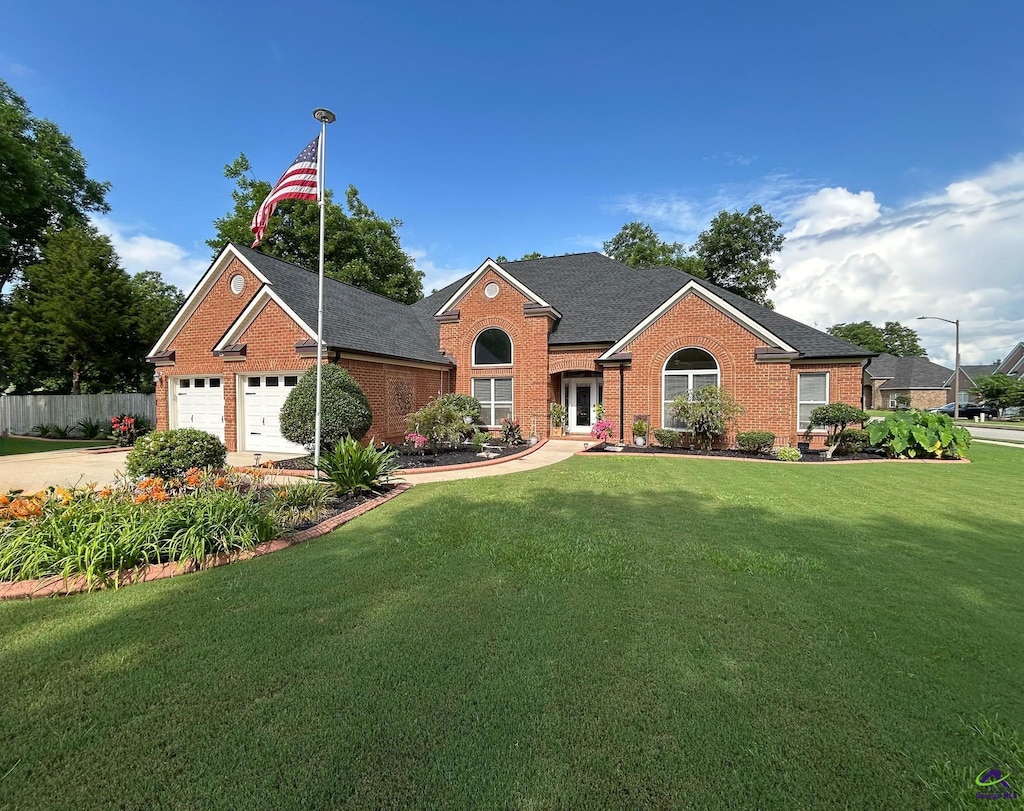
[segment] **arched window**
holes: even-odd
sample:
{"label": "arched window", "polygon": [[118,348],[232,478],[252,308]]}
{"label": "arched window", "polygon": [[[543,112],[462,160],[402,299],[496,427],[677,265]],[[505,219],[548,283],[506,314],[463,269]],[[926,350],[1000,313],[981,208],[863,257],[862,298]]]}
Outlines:
{"label": "arched window", "polygon": [[663,372],[663,403],[662,426],[668,428],[685,428],[669,411],[669,406],[674,399],[681,396],[690,396],[692,392],[704,386],[720,384],[720,372],[717,362],[713,356],[704,350],[696,348],[686,348],[675,353],[666,362]]}
{"label": "arched window", "polygon": [[508,334],[499,328],[491,328],[483,331],[478,335],[474,343],[472,355],[472,363],[477,366],[510,365],[512,361],[512,343]]}

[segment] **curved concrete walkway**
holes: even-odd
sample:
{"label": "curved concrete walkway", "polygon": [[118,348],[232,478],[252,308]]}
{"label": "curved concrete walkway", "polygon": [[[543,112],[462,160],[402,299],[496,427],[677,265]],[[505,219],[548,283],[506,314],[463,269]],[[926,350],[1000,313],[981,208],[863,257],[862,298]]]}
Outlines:
{"label": "curved concrete walkway", "polygon": [[[112,483],[123,470],[127,451],[117,451],[98,454],[83,453],[77,450],[62,450],[0,457],[0,493],[16,490],[35,492],[50,486],[72,486],[92,483],[103,484]],[[451,470],[430,470],[401,477],[400,481],[407,481],[413,484],[500,475],[543,467],[563,461],[584,448],[585,442],[558,440],[548,442],[533,453],[505,462],[480,467]],[[252,452],[228,453],[227,464],[234,466],[252,465],[254,461]],[[262,462],[293,458],[295,454],[278,454],[268,453],[260,455]],[[278,474],[273,478],[280,479],[290,478]]]}

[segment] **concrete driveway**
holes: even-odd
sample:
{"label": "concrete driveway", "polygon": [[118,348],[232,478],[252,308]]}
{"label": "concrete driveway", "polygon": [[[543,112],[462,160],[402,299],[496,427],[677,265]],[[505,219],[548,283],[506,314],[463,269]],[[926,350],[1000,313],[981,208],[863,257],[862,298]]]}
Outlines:
{"label": "concrete driveway", "polygon": [[[92,483],[105,484],[113,482],[119,472],[123,472],[126,454],[127,450],[102,453],[84,453],[78,450],[64,450],[30,454],[23,454],[0,457],[0,493],[14,490],[37,491],[51,485],[63,486]],[[253,453],[228,453],[227,463],[234,466],[249,465],[254,463]],[[261,454],[261,461],[294,458],[294,454]]]}

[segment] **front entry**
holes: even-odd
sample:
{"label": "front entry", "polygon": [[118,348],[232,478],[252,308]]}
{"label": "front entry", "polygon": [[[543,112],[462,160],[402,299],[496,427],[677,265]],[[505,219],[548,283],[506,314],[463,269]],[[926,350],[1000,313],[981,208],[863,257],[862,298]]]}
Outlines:
{"label": "front entry", "polygon": [[570,378],[566,383],[566,395],[568,416],[567,425],[567,433],[588,434],[597,418],[595,408],[599,401],[599,380],[595,378],[584,378],[574,379]]}

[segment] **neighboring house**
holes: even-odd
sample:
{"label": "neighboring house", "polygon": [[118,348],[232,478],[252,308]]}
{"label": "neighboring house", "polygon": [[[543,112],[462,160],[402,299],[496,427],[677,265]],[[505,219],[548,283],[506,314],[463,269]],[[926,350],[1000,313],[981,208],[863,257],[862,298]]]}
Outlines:
{"label": "neighboring house", "polygon": [[[524,435],[548,436],[549,403],[561,401],[569,411],[568,435],[589,436],[599,403],[616,427],[616,438],[630,439],[633,419],[642,415],[653,428],[674,426],[666,405],[676,396],[714,382],[729,390],[745,409],[733,430],[770,429],[779,445],[801,441],[813,407],[831,402],[861,403],[862,367],[873,354],[673,268],[632,269],[596,252],[499,264],[489,259],[474,272],[412,306],[402,305],[330,279],[325,280],[325,342],[328,360],[349,370],[364,388],[375,414],[370,434],[383,441],[400,441],[407,415],[443,391],[473,394],[482,404],[484,422],[496,430],[505,416],[519,419]],[[232,243],[214,261],[151,354],[157,369],[158,425],[198,425],[221,435],[231,450],[294,450],[280,437],[275,410],[315,353],[316,275]],[[812,441],[820,445],[825,434],[816,431]]]}
{"label": "neighboring house", "polygon": [[[941,406],[952,401],[952,370],[921,357],[901,357],[882,352],[865,367],[863,377],[863,399],[865,408],[882,409],[895,409],[898,404],[898,397],[903,396],[909,399],[909,407],[921,410]],[[962,374],[966,367],[961,367]]]}

